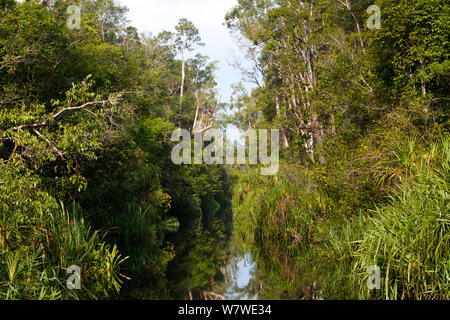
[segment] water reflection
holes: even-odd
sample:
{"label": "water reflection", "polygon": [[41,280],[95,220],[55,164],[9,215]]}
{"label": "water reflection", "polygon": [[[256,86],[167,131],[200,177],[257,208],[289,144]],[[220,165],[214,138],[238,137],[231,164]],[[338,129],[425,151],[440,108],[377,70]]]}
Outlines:
{"label": "water reflection", "polygon": [[[349,270],[338,270],[337,266],[321,263],[308,256],[308,252],[298,246],[294,247],[281,241],[261,242],[255,241],[258,237],[243,236],[239,231],[239,226],[233,225],[231,210],[218,210],[215,214],[213,219],[206,223],[205,215],[199,215],[198,219],[190,224],[184,223],[184,228],[171,239],[177,249],[175,258],[170,262],[166,273],[168,277],[167,289],[169,298],[191,300],[239,300],[302,299],[322,299],[326,296],[331,299],[353,298],[352,293],[346,292],[341,284],[346,281],[344,276],[349,274]],[[326,287],[325,283],[331,284]]]}
{"label": "water reflection", "polygon": [[253,289],[253,277],[255,270],[256,266],[253,261],[250,253],[246,253],[246,254],[240,257],[236,257],[232,259],[233,263],[228,267],[228,278],[226,279],[230,284],[228,290],[223,296],[228,300],[256,300],[259,298],[254,287]]}

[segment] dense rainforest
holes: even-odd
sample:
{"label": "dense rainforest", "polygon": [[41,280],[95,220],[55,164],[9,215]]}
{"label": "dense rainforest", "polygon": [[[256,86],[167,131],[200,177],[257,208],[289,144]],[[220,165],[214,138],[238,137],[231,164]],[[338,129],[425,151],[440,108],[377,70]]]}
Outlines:
{"label": "dense rainforest", "polygon": [[[171,160],[171,133],[176,126],[193,127],[197,108],[205,124],[214,117],[202,112],[208,105],[217,106],[214,76],[215,64],[200,54],[186,61],[176,60],[179,50],[193,50],[199,42],[197,29],[188,20],[180,20],[177,35],[165,32],[155,36],[138,35],[137,30],[126,23],[126,9],[110,0],[82,1],[82,16],[80,29],[69,29],[67,8],[74,1],[55,1],[52,6],[31,2],[2,1],[0,5],[0,105],[0,299],[99,299],[121,295],[132,298],[164,298],[187,297],[189,282],[191,294],[199,296],[216,272],[216,262],[226,258],[226,251],[209,245],[212,241],[224,243],[230,232],[230,184],[226,169],[215,166],[175,166]],[[79,266],[83,290],[68,290],[66,286],[68,266]],[[170,261],[176,265],[168,276],[165,269]],[[184,239],[177,239],[176,231],[183,233]],[[184,92],[181,100],[180,87],[183,80]]]}
{"label": "dense rainforest", "polygon": [[[139,33],[126,19],[127,8],[112,0],[80,0],[30,1],[0,0],[0,299],[221,299],[230,286],[226,280],[236,256],[251,256],[254,266],[248,286],[235,289],[245,296],[273,299],[450,299],[450,233],[449,40],[449,2],[444,0],[241,0],[224,15],[224,23],[237,38],[248,62],[235,64],[243,75],[243,82],[235,85],[231,103],[222,103],[218,93],[215,74],[217,63],[202,55],[199,31],[188,19],[180,19],[175,32],[164,31],[156,35]],[[279,174],[262,176],[257,166],[175,165],[171,159],[173,130],[184,127],[194,136],[213,128],[225,128],[232,123],[242,130],[279,129],[281,144]],[[366,285],[372,266],[380,269],[381,281],[376,291]],[[74,266],[79,268],[81,290],[69,289],[67,280]],[[219,118],[215,115],[228,107],[233,111]]]}
{"label": "dense rainforest", "polygon": [[[282,133],[283,149],[279,174],[273,177],[263,177],[251,169],[239,175],[239,182],[234,186],[233,205],[236,237],[250,250],[257,265],[254,280],[264,283],[262,295],[269,298],[362,299],[450,299],[450,211],[449,66],[449,2],[439,0],[319,1],[300,1],[296,0],[262,1],[240,0],[238,5],[226,14],[227,26],[239,36],[253,67],[242,69],[248,80],[255,82],[256,88],[249,94],[238,85],[233,106],[236,111],[233,121],[243,126],[256,128],[277,127]],[[380,268],[378,290],[368,286],[371,268]]]}

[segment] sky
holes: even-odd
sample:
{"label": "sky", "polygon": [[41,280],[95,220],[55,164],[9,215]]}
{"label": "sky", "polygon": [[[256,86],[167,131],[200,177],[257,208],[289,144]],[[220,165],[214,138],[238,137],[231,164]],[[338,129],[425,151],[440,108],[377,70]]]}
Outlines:
{"label": "sky", "polygon": [[[175,32],[175,28],[180,18],[186,18],[194,23],[195,26],[199,29],[200,35],[205,46],[198,49],[201,54],[210,57],[211,61],[219,61],[218,65],[219,69],[216,73],[216,77],[218,85],[218,90],[223,102],[229,102],[232,93],[231,84],[241,81],[241,73],[228,64],[234,60],[234,57],[242,57],[239,53],[239,48],[224,24],[223,26],[225,14],[237,4],[237,0],[121,0],[118,2],[129,8],[128,18],[133,26],[137,28],[140,32],[151,32],[154,36],[163,30]],[[195,55],[194,51],[191,56]]]}

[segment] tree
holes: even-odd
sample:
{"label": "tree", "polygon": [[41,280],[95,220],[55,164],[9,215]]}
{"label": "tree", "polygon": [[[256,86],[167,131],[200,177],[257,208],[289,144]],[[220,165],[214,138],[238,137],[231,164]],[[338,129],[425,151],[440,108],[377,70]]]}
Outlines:
{"label": "tree", "polygon": [[180,92],[179,115],[179,127],[181,128],[182,123],[181,122],[182,113],[183,105],[184,87],[185,83],[185,52],[194,50],[196,46],[202,46],[201,40],[198,30],[193,23],[186,19],[182,17],[179,21],[178,25],[175,27],[177,32],[175,41],[177,50],[178,50],[181,56],[181,81]]}
{"label": "tree", "polygon": [[[205,224],[215,217],[219,204],[211,199],[221,188],[223,177],[217,168],[200,166],[194,168],[174,165],[171,160],[170,135],[179,119],[177,110],[172,107],[179,102],[180,60],[175,57],[182,50],[183,68],[182,102],[187,111],[186,121],[190,126],[195,119],[191,111],[197,109],[199,113],[215,102],[214,63],[199,55],[189,61],[184,54],[199,44],[198,29],[186,21],[180,23],[177,49],[173,41],[173,34],[165,31],[156,36],[138,34],[136,29],[128,25],[125,15],[126,9],[112,0],[82,0],[81,29],[69,29],[67,25],[67,7],[73,1],[59,0],[49,7],[44,6],[49,2],[0,0],[0,298],[107,298],[120,288],[119,265],[123,263],[134,282],[125,289],[130,296],[141,295],[143,288],[148,296],[160,298],[168,294],[166,272],[168,262],[183,249],[183,245],[174,246],[167,242],[170,233],[176,232],[181,221],[185,230],[192,227],[202,235],[202,211],[205,211]],[[67,266],[77,263],[82,269],[84,291],[70,292],[65,286]],[[25,266],[23,275],[7,275],[5,264],[15,260]],[[113,243],[117,245],[128,260],[121,259]],[[189,234],[180,235],[182,244]],[[194,246],[187,246],[185,251],[190,252]],[[155,285],[147,286],[150,277]],[[212,202],[214,211],[206,204]]]}
{"label": "tree", "polygon": [[[193,75],[193,83],[196,107],[194,119],[191,132],[193,134],[197,132],[202,132],[212,127],[212,126],[215,121],[215,117],[220,101],[215,101],[216,92],[214,90],[216,83],[214,77],[214,72],[216,69],[217,62],[208,63],[208,57],[197,54],[194,58],[189,60],[189,68],[192,69]],[[205,119],[209,117],[208,121]],[[214,103],[215,107],[212,106]]]}

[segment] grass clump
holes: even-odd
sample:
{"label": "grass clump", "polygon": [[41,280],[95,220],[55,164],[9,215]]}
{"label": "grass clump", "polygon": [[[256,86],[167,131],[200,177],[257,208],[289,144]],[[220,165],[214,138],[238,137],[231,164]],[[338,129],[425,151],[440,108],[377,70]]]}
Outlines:
{"label": "grass clump", "polygon": [[[124,260],[118,252],[116,246],[107,245],[98,237],[97,233],[93,233],[81,217],[75,204],[70,211],[61,205],[58,209],[39,210],[37,215],[21,219],[18,213],[12,213],[4,210],[0,212],[1,249],[0,254],[0,299],[7,300],[21,300],[88,299],[100,299],[112,296],[119,291],[124,277],[119,272],[119,267]],[[70,290],[67,285],[67,281],[72,273],[68,274],[68,270],[72,265],[80,268],[80,280],[81,290]]]}
{"label": "grass clump", "polygon": [[450,295],[449,277],[450,273],[450,235],[449,231],[450,221],[450,165],[450,141],[447,137],[441,145],[432,145],[427,152],[420,151],[415,142],[411,141],[402,145],[392,154],[404,172],[408,172],[402,183],[389,197],[388,203],[373,210],[369,211],[370,216],[364,215],[359,219],[362,230],[361,241],[355,254],[355,274],[364,274],[370,265],[377,265],[381,267],[383,280],[381,284],[381,290],[376,292],[369,292],[363,282],[359,291],[364,298],[372,297],[387,299],[449,299]]}

